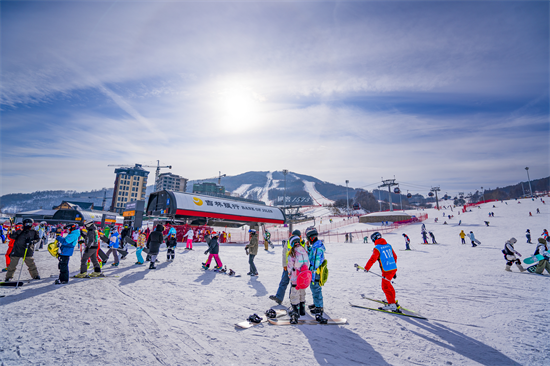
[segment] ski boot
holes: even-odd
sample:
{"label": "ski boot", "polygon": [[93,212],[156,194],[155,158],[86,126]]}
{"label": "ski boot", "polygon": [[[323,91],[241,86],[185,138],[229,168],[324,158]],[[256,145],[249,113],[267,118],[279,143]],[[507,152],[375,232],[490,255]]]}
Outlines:
{"label": "ski boot", "polygon": [[324,309],[323,311],[323,307],[315,307],[309,311],[313,314],[321,314],[322,316]]}
{"label": "ski boot", "polygon": [[252,323],[261,323],[263,319],[263,318],[258,316],[257,314],[254,314],[250,316],[249,317],[247,320]]}
{"label": "ski boot", "polygon": [[308,305],[309,310],[311,311],[317,307],[313,304],[312,305]]}
{"label": "ski boot", "polygon": [[305,308],[305,302],[300,302],[299,306],[300,316],[304,316],[306,315]]}
{"label": "ski boot", "polygon": [[206,265],[206,263],[202,263],[202,269],[204,270],[208,270],[209,269],[209,265]]}
{"label": "ski boot", "polygon": [[293,310],[289,313],[290,319],[290,323],[293,324],[297,324],[300,316],[299,313],[299,305],[292,305]]}
{"label": "ski boot", "polygon": [[268,298],[276,302],[277,304],[281,305],[282,301],[283,300],[278,299],[275,295],[270,295],[272,296],[268,296],[270,297]]}
{"label": "ski boot", "polygon": [[33,277],[34,280],[40,280],[41,278],[38,274],[37,276]]}
{"label": "ski boot", "polygon": [[69,282],[67,281],[62,281],[58,279],[56,279],[54,283],[55,284],[57,285],[62,284],[66,284]]}
{"label": "ski boot", "polygon": [[90,275],[90,277],[105,277],[105,275],[101,272],[92,272]]}
{"label": "ski boot", "polygon": [[395,312],[399,312],[396,304],[394,303],[392,304],[388,304],[382,307],[379,307],[379,310],[382,310]]}
{"label": "ski boot", "polygon": [[7,272],[7,268],[2,268],[1,272],[2,271],[3,272]]}
{"label": "ski boot", "polygon": [[150,269],[156,269],[155,264],[154,262],[151,262],[149,268]]}
{"label": "ski boot", "polygon": [[512,272],[511,267],[510,265],[506,265],[505,270],[505,271]]}
{"label": "ski boot", "polygon": [[316,314],[315,317],[316,321],[321,324],[327,324],[328,321],[329,320],[323,317],[323,313],[321,310],[321,313]]}
{"label": "ski boot", "polygon": [[136,262],[135,265],[142,265],[145,263],[141,262]]}
{"label": "ski boot", "polygon": [[87,278],[91,277],[86,273],[88,272],[83,272],[85,273],[80,273],[74,276],[76,278]]}

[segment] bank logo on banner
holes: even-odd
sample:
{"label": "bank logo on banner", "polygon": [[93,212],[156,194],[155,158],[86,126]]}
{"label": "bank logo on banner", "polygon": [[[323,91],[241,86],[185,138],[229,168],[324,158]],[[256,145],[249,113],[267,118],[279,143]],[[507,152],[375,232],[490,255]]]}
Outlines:
{"label": "bank logo on banner", "polygon": [[203,205],[203,201],[199,198],[197,197],[193,197],[193,201],[196,205],[201,206]]}

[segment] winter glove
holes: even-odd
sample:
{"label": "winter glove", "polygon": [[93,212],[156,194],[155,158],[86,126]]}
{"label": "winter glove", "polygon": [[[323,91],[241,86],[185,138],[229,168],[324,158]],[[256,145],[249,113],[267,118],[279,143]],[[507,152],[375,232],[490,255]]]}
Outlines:
{"label": "winter glove", "polygon": [[514,253],[520,257],[522,257],[522,255],[518,252],[516,252]]}
{"label": "winter glove", "polygon": [[204,253],[205,255],[208,254],[209,251],[207,249]]}

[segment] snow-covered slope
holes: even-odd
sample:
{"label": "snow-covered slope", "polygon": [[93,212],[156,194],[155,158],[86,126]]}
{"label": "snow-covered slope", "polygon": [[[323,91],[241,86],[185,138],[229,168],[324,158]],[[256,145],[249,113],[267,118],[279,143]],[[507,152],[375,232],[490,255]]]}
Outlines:
{"label": "snow-covered slope", "polygon": [[[286,365],[548,365],[550,316],[548,312],[548,292],[550,276],[504,271],[505,263],[501,251],[506,240],[513,236],[519,240],[516,249],[526,257],[533,253],[535,245],[525,243],[525,230],[529,228],[535,241],[544,228],[549,229],[550,202],[524,200],[482,205],[468,213],[428,210],[427,228],[434,232],[440,245],[421,245],[420,224],[406,226],[384,236],[393,246],[398,256],[398,276],[394,284],[399,301],[404,307],[418,311],[430,319],[426,321],[350,307],[349,302],[372,307],[376,304],[360,298],[361,293],[383,299],[377,265],[368,273],[354,271],[353,263],[365,264],[372,251],[372,244],[327,244],[326,256],[330,271],[329,280],[323,288],[324,305],[328,316],[348,318],[349,325],[339,326],[312,325],[279,327],[263,324],[244,331],[233,326],[254,313],[260,314],[276,304],[267,297],[276,292],[282,270],[280,244],[267,253],[262,246],[255,260],[260,276],[248,278],[248,259],[241,245],[221,245],[219,255],[225,265],[243,276],[236,278],[199,269],[207,246],[199,242],[191,253],[178,246],[175,262],[167,262],[163,245],[157,270],[148,270],[146,266],[136,266],[134,251],[117,268],[106,266],[104,279],[72,279],[68,285],[56,286],[50,276],[58,273],[57,260],[45,251],[36,252],[35,259],[43,280],[31,282],[18,289],[0,287],[0,306],[3,315],[0,321],[3,336],[0,348],[0,363],[7,365],[84,365]],[[460,244],[459,231],[474,232],[482,244],[476,248]],[[70,262],[71,274],[78,272],[80,254],[76,250]],[[404,252],[403,231],[411,236],[413,251]],[[0,243],[0,262],[8,246]],[[456,216],[444,224],[443,213]],[[30,274],[24,269],[21,279],[28,280]],[[307,289],[307,304],[311,303],[311,291]],[[495,217],[488,218],[488,212],[495,212]],[[290,306],[286,296],[283,306]]]}

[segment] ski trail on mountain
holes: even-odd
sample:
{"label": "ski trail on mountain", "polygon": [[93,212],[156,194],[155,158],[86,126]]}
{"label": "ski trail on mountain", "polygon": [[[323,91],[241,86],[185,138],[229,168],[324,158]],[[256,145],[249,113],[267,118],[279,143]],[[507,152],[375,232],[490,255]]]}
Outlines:
{"label": "ski trail on mountain", "polygon": [[332,204],[335,202],[333,201],[328,199],[319,193],[315,188],[315,182],[312,182],[306,181],[302,179],[303,184],[304,182],[304,187],[305,191],[309,194],[315,204],[320,205],[324,205]]}

